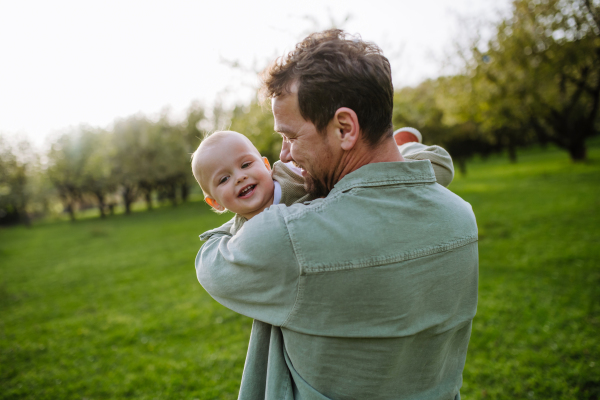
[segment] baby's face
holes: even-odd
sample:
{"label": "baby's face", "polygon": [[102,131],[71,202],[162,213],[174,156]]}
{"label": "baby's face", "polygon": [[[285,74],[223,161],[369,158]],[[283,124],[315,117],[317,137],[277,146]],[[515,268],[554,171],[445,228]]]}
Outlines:
{"label": "baby's face", "polygon": [[269,170],[256,148],[246,139],[237,135],[230,135],[202,150],[202,177],[203,185],[210,194],[206,200],[214,199],[219,205],[248,219],[261,212],[273,203],[274,189],[274,184]]}

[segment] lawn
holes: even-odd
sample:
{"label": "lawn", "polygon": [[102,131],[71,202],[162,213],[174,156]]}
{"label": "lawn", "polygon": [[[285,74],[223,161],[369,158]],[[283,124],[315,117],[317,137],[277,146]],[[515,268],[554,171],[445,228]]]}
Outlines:
{"label": "lawn", "polygon": [[[198,234],[230,218],[212,213],[201,201],[183,205],[101,219],[38,223],[31,228],[17,227],[0,230],[0,399],[236,399],[251,325],[251,320],[231,312],[212,300],[196,281],[193,260],[200,245]],[[461,395],[467,399],[575,399],[600,399],[600,142],[590,147],[590,162],[572,165],[565,153],[553,149],[521,152],[518,164],[511,164],[501,157],[470,162],[467,177],[457,177],[450,188],[474,206],[480,233],[480,292],[478,312],[474,322]]]}

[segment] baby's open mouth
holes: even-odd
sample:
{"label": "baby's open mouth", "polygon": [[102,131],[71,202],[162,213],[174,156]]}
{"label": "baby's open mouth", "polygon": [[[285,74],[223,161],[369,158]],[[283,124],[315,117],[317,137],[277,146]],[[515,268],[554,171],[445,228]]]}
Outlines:
{"label": "baby's open mouth", "polygon": [[256,184],[252,184],[254,185],[250,185],[242,189],[239,194],[238,197],[245,198],[250,196],[253,192],[256,186]]}

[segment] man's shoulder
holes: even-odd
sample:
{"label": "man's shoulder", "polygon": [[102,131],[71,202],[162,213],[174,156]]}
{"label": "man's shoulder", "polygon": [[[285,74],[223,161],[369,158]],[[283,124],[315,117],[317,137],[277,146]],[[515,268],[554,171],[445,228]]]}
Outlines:
{"label": "man's shoulder", "polygon": [[448,250],[477,241],[477,227],[471,206],[455,194],[439,185],[430,183],[414,185],[384,185],[373,187],[357,187],[294,209],[282,216],[296,253],[304,271],[321,271],[380,265],[395,261]]}
{"label": "man's shoulder", "polygon": [[[385,221],[386,217],[403,216],[412,219],[426,220],[438,218],[448,215],[453,215],[458,218],[475,217],[471,205],[455,193],[437,183],[419,183],[413,184],[367,186],[363,187],[359,186],[333,193],[326,197],[317,199],[290,207],[280,206],[280,216],[287,221],[304,219],[308,221],[314,218],[335,220],[338,224],[346,219],[350,224],[352,220],[360,219],[360,215],[368,216],[372,215]],[[396,223],[393,219],[386,219],[390,224]]]}

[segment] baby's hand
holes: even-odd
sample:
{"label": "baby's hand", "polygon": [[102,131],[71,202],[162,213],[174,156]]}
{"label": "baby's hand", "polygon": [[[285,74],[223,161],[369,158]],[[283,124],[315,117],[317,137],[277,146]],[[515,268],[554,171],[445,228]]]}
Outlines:
{"label": "baby's hand", "polygon": [[406,143],[412,142],[416,142],[421,143],[421,135],[419,131],[413,128],[405,127],[406,128],[401,128],[395,131],[393,135],[397,145],[400,146]]}

